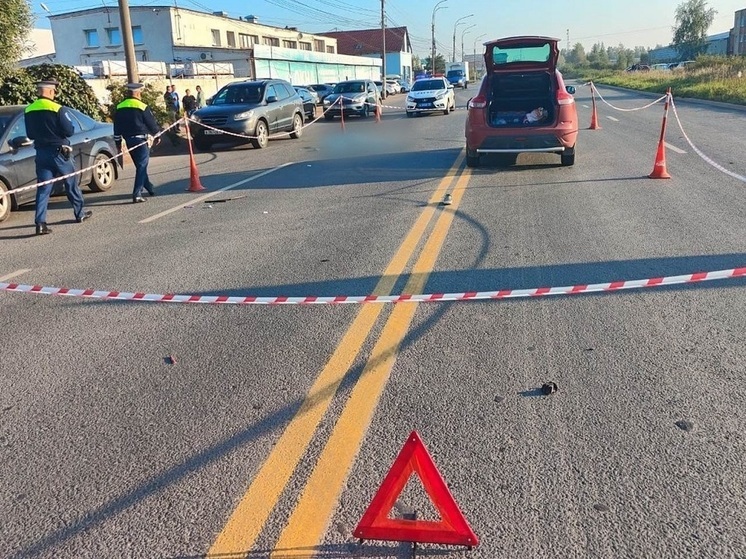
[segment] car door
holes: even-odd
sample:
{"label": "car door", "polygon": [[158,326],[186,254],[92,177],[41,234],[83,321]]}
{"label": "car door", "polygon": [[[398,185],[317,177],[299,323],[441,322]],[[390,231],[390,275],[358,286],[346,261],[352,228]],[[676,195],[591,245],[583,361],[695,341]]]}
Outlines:
{"label": "car door", "polygon": [[[298,94],[289,84],[277,83],[276,88],[281,94],[281,98],[280,102],[282,107],[281,118],[281,123],[279,123],[279,128],[284,131],[291,130],[293,125],[293,118],[298,107]],[[303,113],[302,104],[301,100],[301,113]]]}
{"label": "car door", "polygon": [[[22,112],[10,126],[6,139],[0,147],[2,154],[3,166],[7,168],[11,188],[18,188],[31,185],[36,183],[35,159],[36,155],[33,143],[27,137],[24,116]],[[20,204],[35,198],[35,191],[31,190],[18,196],[17,200]],[[24,138],[28,140],[28,145],[11,148],[9,142],[16,138]]]}
{"label": "car door", "polygon": [[[92,127],[84,115],[72,109],[68,109],[71,115],[74,131],[74,135],[70,138],[70,142],[73,148],[73,153],[76,170],[80,170],[89,167],[92,161],[92,152],[95,142],[95,138],[93,138],[91,133]],[[89,170],[81,175],[79,184],[88,184],[92,172]]]}
{"label": "car door", "polygon": [[268,126],[270,133],[276,132],[279,128],[279,121],[281,117],[281,106],[279,93],[275,84],[269,84],[266,89],[265,98],[267,104],[266,107],[266,115],[268,122]]}
{"label": "car door", "polygon": [[367,82],[367,94],[366,101],[371,112],[373,112],[378,103],[378,96],[377,89],[376,85],[372,82]]}

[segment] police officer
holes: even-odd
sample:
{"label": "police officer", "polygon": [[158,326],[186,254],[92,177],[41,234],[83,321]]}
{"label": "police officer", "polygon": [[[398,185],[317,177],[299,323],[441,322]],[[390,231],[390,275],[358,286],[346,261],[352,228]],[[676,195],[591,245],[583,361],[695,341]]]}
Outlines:
{"label": "police officer", "polygon": [[116,108],[114,119],[114,127],[115,141],[120,154],[122,138],[130,150],[129,152],[135,166],[136,171],[133,191],[132,195],[133,203],[141,203],[147,201],[142,196],[142,189],[146,190],[150,196],[154,196],[155,192],[152,184],[149,179],[147,172],[151,147],[153,143],[153,136],[159,132],[159,127],[150,109],[141,99],[143,85],[138,83],[127,84],[127,97]]}
{"label": "police officer", "polygon": [[[58,82],[54,80],[45,80],[37,83],[38,99],[27,107],[24,114],[27,136],[34,141],[36,153],[35,161],[37,180],[40,183],[75,172],[74,163],[69,138],[74,134],[73,119],[68,109],[54,101]],[[84,202],[79,186],[79,177],[75,175],[62,179],[67,197],[73,208],[76,222],[80,223],[92,216],[92,212],[84,210]],[[49,183],[37,188],[36,195],[35,222],[37,235],[45,235],[53,232],[46,224],[46,215],[49,198],[55,183]]]}

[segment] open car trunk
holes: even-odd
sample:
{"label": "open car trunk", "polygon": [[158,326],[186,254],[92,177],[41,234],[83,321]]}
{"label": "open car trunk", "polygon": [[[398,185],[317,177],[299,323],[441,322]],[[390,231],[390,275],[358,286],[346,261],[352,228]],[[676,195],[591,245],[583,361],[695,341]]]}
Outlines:
{"label": "open car trunk", "polygon": [[546,126],[554,123],[557,111],[555,97],[554,84],[551,72],[545,71],[523,72],[510,73],[498,72],[490,75],[490,85],[488,93],[488,124],[493,127],[508,128],[516,128],[542,126]]}

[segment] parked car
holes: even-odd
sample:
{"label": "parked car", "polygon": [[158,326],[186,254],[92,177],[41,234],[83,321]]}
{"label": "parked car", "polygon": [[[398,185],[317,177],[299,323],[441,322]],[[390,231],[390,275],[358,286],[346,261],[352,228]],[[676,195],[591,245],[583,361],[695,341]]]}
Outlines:
{"label": "parked car", "polygon": [[688,68],[696,62],[692,60],[686,60],[676,63],[674,63],[669,66],[672,70],[676,69],[677,70],[682,70]]}
{"label": "parked car", "polygon": [[478,167],[481,154],[498,153],[514,162],[519,152],[546,152],[559,154],[563,166],[573,165],[575,161],[578,120],[573,87],[565,85],[557,66],[559,56],[558,39],[538,36],[519,36],[495,40],[485,44],[485,58],[487,73],[476,96],[469,101],[465,130],[467,166]]}
{"label": "parked car", "polygon": [[324,84],[312,84],[305,87],[314,92],[318,95],[319,99],[318,104],[321,104],[326,96],[333,92],[334,84],[322,83]]}
{"label": "parked car", "polygon": [[[80,185],[88,185],[91,191],[98,192],[109,191],[118,177],[118,169],[111,157],[117,154],[112,124],[97,121],[74,109],[70,109],[75,133],[70,139],[76,170],[96,166],[80,175]],[[0,192],[6,192],[26,186],[36,184],[35,151],[32,140],[27,137],[24,116],[25,105],[0,106]],[[8,218],[12,210],[16,210],[18,206],[35,201],[35,189],[0,197],[0,222]],[[53,190],[55,194],[63,191],[63,185],[57,184]]]}
{"label": "parked car", "polygon": [[[290,137],[296,139],[302,136],[304,117],[303,101],[289,82],[277,79],[254,81],[249,80],[230,83],[221,88],[212,98],[209,105],[198,110],[192,115],[192,119],[207,126],[193,126],[194,144],[198,149],[205,150],[217,143],[229,143],[236,144],[250,142],[254,148],[260,149],[266,147],[270,136],[280,132],[290,132]],[[239,136],[251,136],[243,139]]]}
{"label": "parked car", "polygon": [[659,64],[654,64],[649,68],[652,70],[663,71],[667,71],[671,70],[670,65],[669,63],[661,63]]}
{"label": "parked car", "polygon": [[[325,112],[324,116],[326,120],[331,120],[336,116],[340,116],[343,112],[345,116],[350,115],[357,115],[364,119],[376,110],[375,108],[379,98],[379,94],[376,86],[374,82],[368,79],[360,79],[340,82],[335,86],[333,93],[327,96],[324,100],[324,104]],[[341,98],[342,105],[337,101]]]}
{"label": "parked car", "polygon": [[384,90],[383,82],[381,81],[373,81],[376,86],[381,102],[388,97],[389,93],[388,94],[388,89]]}
{"label": "parked car", "polygon": [[410,117],[424,113],[430,113],[438,111],[442,111],[446,115],[450,114],[455,108],[455,96],[453,86],[443,77],[423,79],[415,81],[406,99],[406,115]]}
{"label": "parked car", "polygon": [[629,67],[625,70],[628,72],[642,71],[645,72],[650,71],[650,66],[643,64],[634,64]]}
{"label": "parked car", "polygon": [[390,80],[386,80],[387,93],[391,95],[395,95],[401,93],[401,86],[398,81],[394,80]]}
{"label": "parked car", "polygon": [[300,86],[294,86],[294,88],[301,98],[303,102],[304,115],[310,120],[314,120],[318,96],[315,92]]}
{"label": "parked car", "polygon": [[411,88],[411,84],[408,80],[404,79],[403,79],[399,81],[399,82],[401,89],[401,93],[405,93],[409,92]]}

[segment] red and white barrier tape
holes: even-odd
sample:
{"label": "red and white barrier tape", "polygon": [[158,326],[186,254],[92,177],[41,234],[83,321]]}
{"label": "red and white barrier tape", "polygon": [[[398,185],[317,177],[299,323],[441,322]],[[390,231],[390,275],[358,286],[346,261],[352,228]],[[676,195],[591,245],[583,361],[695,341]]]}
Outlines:
{"label": "red and white barrier tape", "polygon": [[663,96],[648,104],[642,107],[632,108],[623,108],[617,107],[605,100],[601,94],[595,86],[595,84],[591,81],[584,85],[589,85],[593,90],[605,104],[614,109],[618,111],[626,112],[630,112],[642,110],[646,109],[666,99],[667,95],[663,95]]}
{"label": "red and white barrier tape", "polygon": [[0,291],[64,296],[95,299],[143,302],[241,305],[329,305],[346,304],[426,302],[442,302],[508,299],[610,292],[624,290],[694,283],[717,280],[746,277],[746,267],[732,269],[629,281],[617,281],[609,283],[588,284],[560,287],[549,287],[525,289],[504,289],[495,291],[419,294],[348,296],[308,296],[304,297],[274,296],[269,297],[249,296],[154,294],[36,286],[7,283],[0,283]]}
{"label": "red and white barrier tape", "polygon": [[[33,190],[46,185],[55,183],[74,176],[81,175],[86,172],[94,169],[100,165],[118,159],[118,154],[100,161],[96,164],[49,180],[19,188],[12,189],[6,192],[0,191],[0,199],[4,196],[9,196],[23,192]],[[172,128],[180,124],[183,119],[180,119],[155,135],[154,138],[158,138]],[[129,152],[142,145],[147,144],[147,140],[133,146],[123,146],[122,155]]]}
{"label": "red and white barrier tape", "polygon": [[692,149],[696,153],[706,162],[720,171],[742,182],[746,182],[746,177],[731,171],[720,165],[700,151],[692,142],[684,130],[672,97],[671,100],[671,106],[678,124],[683,136]]}

